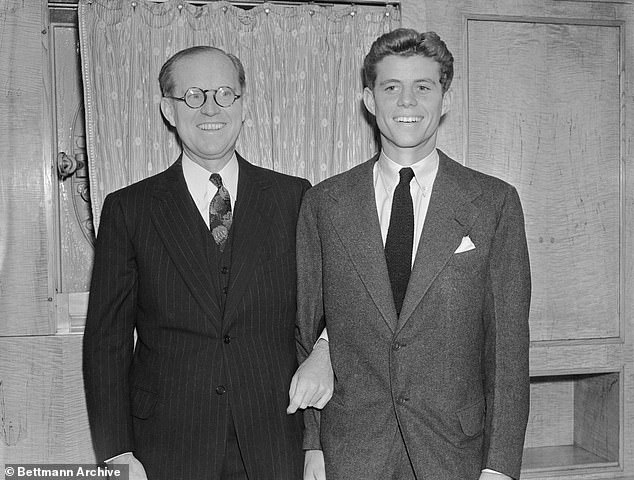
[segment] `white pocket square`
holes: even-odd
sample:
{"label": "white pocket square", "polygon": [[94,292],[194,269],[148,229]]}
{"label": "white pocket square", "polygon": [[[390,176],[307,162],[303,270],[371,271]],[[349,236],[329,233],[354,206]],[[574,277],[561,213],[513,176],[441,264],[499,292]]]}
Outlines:
{"label": "white pocket square", "polygon": [[457,254],[466,252],[472,250],[476,248],[469,236],[464,236],[466,237],[463,237],[461,242],[457,249],[455,250],[454,254]]}

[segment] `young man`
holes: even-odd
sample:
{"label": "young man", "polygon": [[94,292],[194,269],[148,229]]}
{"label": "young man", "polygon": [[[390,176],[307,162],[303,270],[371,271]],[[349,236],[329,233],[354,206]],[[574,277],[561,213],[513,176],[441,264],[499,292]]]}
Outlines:
{"label": "young man", "polygon": [[334,395],[323,411],[306,410],[305,479],[350,480],[354,479],[455,480],[500,479],[519,476],[529,403],[528,347],[529,335],[530,272],[522,209],[516,190],[505,182],[464,167],[436,149],[437,128],[450,106],[453,57],[436,33],[399,29],[377,38],[364,61],[364,100],[380,131],[382,151],[376,157],[311,189],[305,196],[298,223],[298,344],[300,361],[306,358],[325,324],[328,333],[330,357],[335,378]]}
{"label": "young man", "polygon": [[[296,480],[302,475],[301,416],[286,414],[288,385],[297,365],[294,344],[296,301],[295,229],[301,200],[309,182],[254,166],[234,151],[244,121],[245,75],[239,59],[216,48],[201,46],[179,51],[164,64],[159,79],[163,96],[161,108],[165,118],[175,128],[184,149],[180,158],[166,171],[109,195],[104,204],[96,249],[84,345],[84,373],[88,411],[97,459],[130,464],[131,480],[145,479]],[[135,328],[139,338],[134,348],[133,335]]]}

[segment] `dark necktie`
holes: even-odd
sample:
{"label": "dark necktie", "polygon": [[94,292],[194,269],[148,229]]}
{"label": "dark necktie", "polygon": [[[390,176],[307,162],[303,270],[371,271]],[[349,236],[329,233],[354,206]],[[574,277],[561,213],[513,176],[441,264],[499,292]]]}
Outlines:
{"label": "dark necktie", "polygon": [[400,180],[394,193],[389,225],[385,248],[385,253],[390,281],[397,314],[400,314],[411,272],[412,253],[414,234],[414,216],[413,203],[410,191],[410,183],[414,175],[412,168],[404,168],[399,171]]}
{"label": "dark necktie", "polygon": [[209,207],[209,218],[210,230],[222,253],[228,236],[232,221],[232,215],[229,191],[223,185],[221,175],[214,173],[210,177],[210,181],[218,190],[211,200]]}

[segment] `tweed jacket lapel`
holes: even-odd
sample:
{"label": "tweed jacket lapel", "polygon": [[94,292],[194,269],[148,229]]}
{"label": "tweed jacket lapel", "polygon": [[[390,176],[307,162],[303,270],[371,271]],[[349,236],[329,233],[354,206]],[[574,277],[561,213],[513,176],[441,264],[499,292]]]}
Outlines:
{"label": "tweed jacket lapel", "polygon": [[350,171],[342,188],[330,191],[329,194],[335,203],[332,209],[331,220],[357,271],[368,292],[382,316],[389,329],[393,331],[396,325],[397,316],[389,280],[376,204],[373,177],[373,167],[378,158],[378,155]]}
{"label": "tweed jacket lapel", "polygon": [[479,209],[471,202],[481,194],[479,187],[466,180],[466,169],[439,150],[440,161],[438,173],[434,183],[431,198],[408,287],[399,319],[397,331],[403,328],[437,276],[444,267],[469,231],[479,214]]}
{"label": "tweed jacket lapel", "polygon": [[225,318],[230,319],[244,293],[248,286],[257,265],[261,261],[262,251],[261,246],[275,238],[270,231],[276,207],[270,192],[271,182],[261,177],[245,159],[238,155],[239,173],[237,199],[235,209],[234,222],[232,226],[232,259],[231,272],[225,309]]}
{"label": "tweed jacket lapel", "polygon": [[152,219],[159,235],[162,239],[167,250],[185,282],[203,310],[212,318],[219,318],[221,310],[218,300],[214,293],[214,283],[206,261],[200,261],[206,258],[201,236],[197,226],[202,221],[190,195],[183,174],[181,157],[160,177],[154,192],[155,200],[152,209]]}

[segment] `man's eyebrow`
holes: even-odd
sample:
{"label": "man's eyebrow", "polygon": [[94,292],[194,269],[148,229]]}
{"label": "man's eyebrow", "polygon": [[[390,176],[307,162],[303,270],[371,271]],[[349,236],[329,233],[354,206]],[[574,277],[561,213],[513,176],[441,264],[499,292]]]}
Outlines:
{"label": "man's eyebrow", "polygon": [[398,79],[387,79],[380,82],[379,81],[379,85],[382,85],[390,83],[402,83],[402,81]]}
{"label": "man's eyebrow", "polygon": [[434,78],[429,77],[425,77],[423,78],[417,79],[412,83],[430,83],[435,85],[439,83],[439,80],[435,80]]}
{"label": "man's eyebrow", "polygon": [[[430,77],[423,77],[425,78],[416,79],[411,83],[425,83],[438,84],[439,82]],[[382,85],[390,83],[403,83],[403,81],[398,79],[392,78],[388,79],[386,79],[378,83],[378,85]]]}

